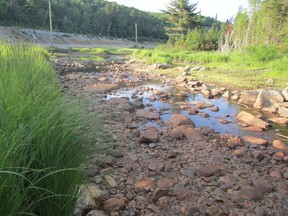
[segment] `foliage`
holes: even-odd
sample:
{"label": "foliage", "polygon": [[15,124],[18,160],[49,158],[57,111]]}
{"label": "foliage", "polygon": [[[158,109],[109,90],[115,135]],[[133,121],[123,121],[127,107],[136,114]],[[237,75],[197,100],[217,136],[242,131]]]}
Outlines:
{"label": "foliage", "polygon": [[77,185],[81,184],[83,178],[80,166],[83,159],[83,148],[82,143],[89,143],[87,137],[81,132],[86,126],[86,118],[81,113],[78,105],[63,97],[59,88],[59,84],[52,67],[45,57],[43,48],[19,45],[1,45],[0,47],[0,65],[1,69],[0,90],[0,187],[0,209],[1,215],[72,215],[77,195]]}
{"label": "foliage", "polygon": [[[109,2],[102,0],[51,0],[52,13],[53,29],[64,32],[71,33],[82,33],[88,35],[98,35],[129,38],[134,38],[135,34],[135,23],[138,23],[138,38],[150,38],[165,39],[164,21],[160,19],[157,13],[150,13],[138,10],[134,8],[126,7],[113,2]],[[48,9],[48,0],[0,0],[0,25],[13,25],[38,28],[49,28]]]}
{"label": "foliage", "polygon": [[246,47],[253,46],[260,47],[259,50],[268,45],[274,45],[278,46],[285,43],[288,38],[288,0],[263,0],[261,1],[255,0],[249,2],[250,6],[249,10],[240,10],[237,15],[234,22],[233,28],[231,28],[223,34],[223,47],[227,46],[224,50],[232,49],[241,50]]}
{"label": "foliage", "polygon": [[171,0],[170,4],[167,6],[167,10],[163,10],[163,13],[166,15],[165,18],[168,23],[170,23],[170,26],[166,27],[166,30],[170,38],[182,34],[186,34],[188,31],[193,29],[199,26],[199,21],[198,23],[197,16],[198,12],[195,12],[197,8],[196,9],[197,4],[190,4],[188,0]]}

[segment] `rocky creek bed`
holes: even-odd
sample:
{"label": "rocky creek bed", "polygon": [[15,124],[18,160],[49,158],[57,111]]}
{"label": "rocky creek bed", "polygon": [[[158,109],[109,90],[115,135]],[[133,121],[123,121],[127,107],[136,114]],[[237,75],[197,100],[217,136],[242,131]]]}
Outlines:
{"label": "rocky creek bed", "polygon": [[[60,75],[63,91],[74,97],[85,97],[89,100],[88,112],[102,112],[106,117],[101,127],[108,131],[112,144],[102,153],[88,155],[85,171],[87,178],[87,185],[83,186],[83,192],[75,209],[75,215],[101,216],[106,215],[143,215],[147,216],[178,215],[279,215],[287,215],[288,209],[288,153],[286,137],[288,120],[285,114],[287,107],[287,95],[283,92],[271,90],[233,92],[194,80],[189,80],[183,75],[176,79],[163,75],[156,75],[134,61],[125,62],[121,61],[108,64],[88,64],[57,59],[54,64]],[[282,110],[282,117],[263,115],[258,111],[242,108],[222,97],[228,97],[247,107],[257,105],[259,110],[276,113]],[[275,124],[271,128],[271,122],[277,122],[279,126]],[[278,132],[283,136],[275,136]]]}

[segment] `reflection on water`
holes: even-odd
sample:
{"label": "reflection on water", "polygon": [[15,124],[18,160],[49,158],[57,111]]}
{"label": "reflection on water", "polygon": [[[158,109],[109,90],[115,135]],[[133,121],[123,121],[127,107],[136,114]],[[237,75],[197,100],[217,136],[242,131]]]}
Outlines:
{"label": "reflection on water", "polygon": [[[162,86],[159,84],[150,84],[148,85],[144,85],[137,88],[133,88],[126,90],[121,90],[117,91],[114,95],[108,95],[107,98],[116,97],[129,97],[130,100],[133,101],[132,97],[136,90],[142,87],[149,87],[153,91],[142,91],[137,93],[136,96],[141,97],[144,104],[146,108],[152,105],[157,110],[164,110],[161,115],[161,119],[165,122],[169,120],[173,114],[183,114],[189,117],[195,123],[196,127],[207,126],[218,132],[223,134],[226,133],[233,134],[239,136],[251,135],[264,138],[265,139],[274,139],[276,134],[275,129],[280,131],[285,134],[287,131],[287,127],[282,127],[273,123],[273,129],[269,131],[259,132],[246,131],[241,127],[237,124],[236,116],[240,111],[245,109],[247,112],[247,109],[240,106],[224,98],[214,99],[209,99],[205,98],[200,94],[188,94],[188,97],[182,97],[176,96],[177,92],[173,87],[168,85]],[[189,115],[187,110],[181,110],[179,104],[175,103],[175,101],[180,102],[187,102],[188,104],[192,102],[208,102],[219,107],[219,112],[214,112],[207,108],[200,111],[207,113],[211,117],[205,118],[199,115]],[[155,90],[171,93],[172,95],[170,99],[165,103],[158,100],[151,102],[148,98],[152,95]],[[223,119],[232,122],[228,124],[223,124],[217,119]],[[152,121],[144,125],[157,126],[157,123]]]}

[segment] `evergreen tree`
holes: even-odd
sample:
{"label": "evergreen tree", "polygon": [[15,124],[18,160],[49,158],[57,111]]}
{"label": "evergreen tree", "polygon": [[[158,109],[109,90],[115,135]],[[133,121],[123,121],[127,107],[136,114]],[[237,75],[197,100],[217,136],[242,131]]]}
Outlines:
{"label": "evergreen tree", "polygon": [[194,29],[199,26],[199,22],[198,21],[197,16],[199,12],[195,12],[197,8],[197,3],[195,4],[191,4],[190,5],[189,0],[171,0],[170,4],[167,6],[167,10],[163,10],[162,12],[166,15],[165,18],[170,24],[170,26],[166,27],[167,34],[170,36],[176,35],[187,34],[188,31]]}

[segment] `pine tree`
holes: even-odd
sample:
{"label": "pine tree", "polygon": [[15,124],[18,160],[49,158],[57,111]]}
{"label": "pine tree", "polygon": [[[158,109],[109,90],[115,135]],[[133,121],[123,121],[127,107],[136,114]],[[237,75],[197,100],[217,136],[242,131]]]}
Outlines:
{"label": "pine tree", "polygon": [[195,12],[197,8],[197,3],[195,4],[191,4],[190,5],[189,0],[171,0],[170,4],[167,6],[167,10],[162,11],[166,16],[165,15],[166,21],[170,22],[170,26],[166,27],[167,34],[171,37],[172,36],[178,36],[182,34],[186,34],[189,30],[192,30],[199,26],[199,22],[197,20],[197,16],[199,12]]}

